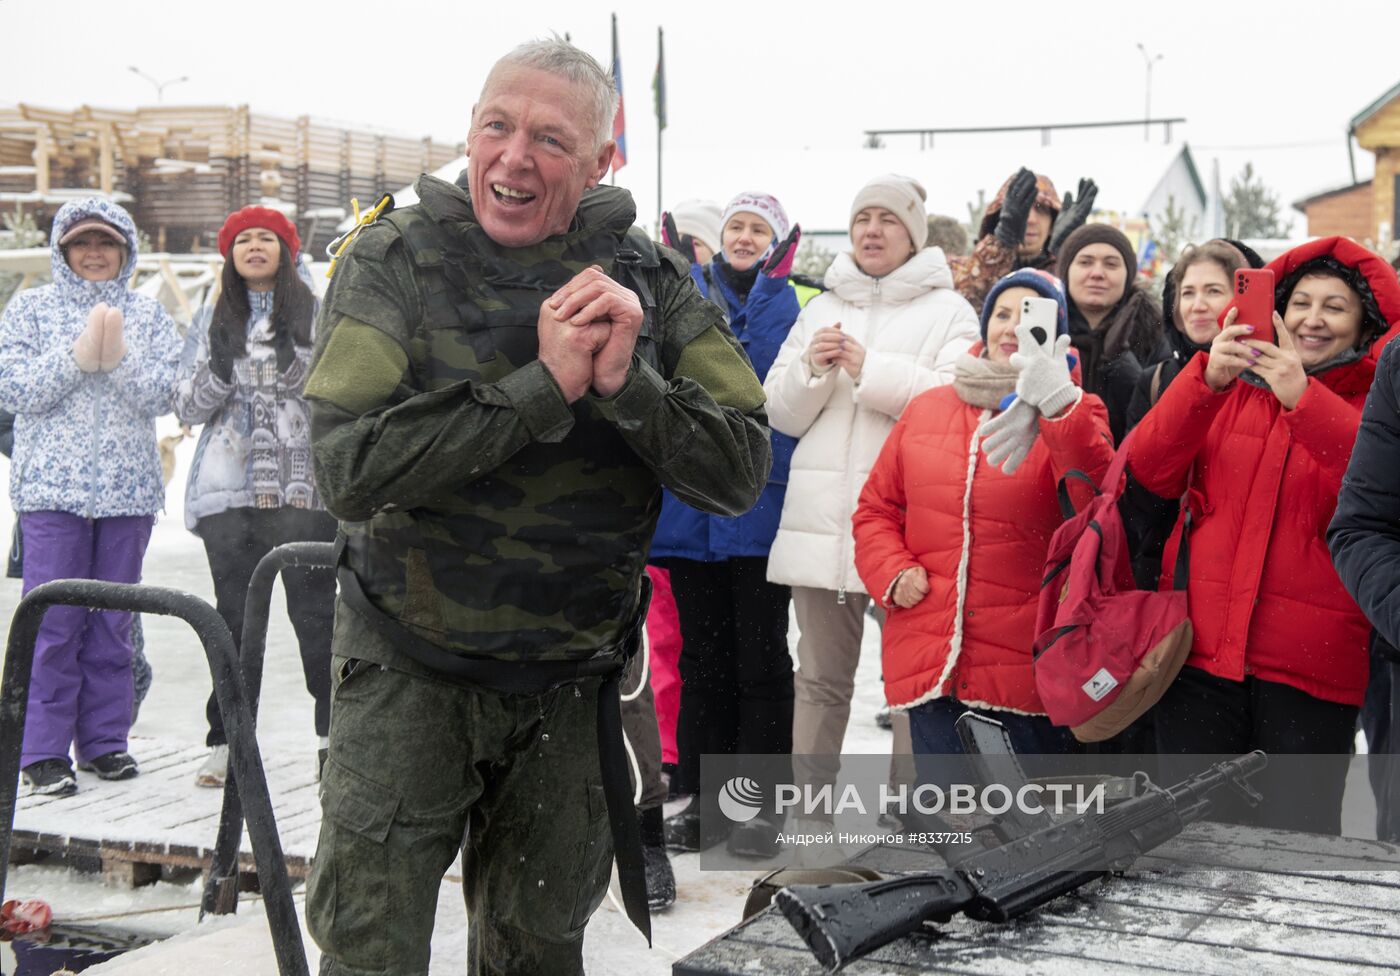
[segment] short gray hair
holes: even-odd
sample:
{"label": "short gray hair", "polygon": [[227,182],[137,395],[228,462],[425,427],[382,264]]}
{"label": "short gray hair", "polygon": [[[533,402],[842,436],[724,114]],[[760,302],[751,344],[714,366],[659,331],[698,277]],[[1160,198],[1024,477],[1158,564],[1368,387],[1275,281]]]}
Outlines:
{"label": "short gray hair", "polygon": [[534,40],[521,44],[498,61],[492,70],[507,64],[546,72],[566,79],[572,83],[587,88],[596,120],[595,149],[599,148],[612,137],[612,127],[618,104],[618,97],[612,78],[592,56],[556,35],[550,38]]}

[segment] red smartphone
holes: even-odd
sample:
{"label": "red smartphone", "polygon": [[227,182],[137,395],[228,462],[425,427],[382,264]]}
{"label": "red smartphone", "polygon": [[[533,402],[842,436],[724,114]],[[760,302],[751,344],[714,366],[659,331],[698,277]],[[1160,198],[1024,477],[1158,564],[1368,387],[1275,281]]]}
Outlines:
{"label": "red smartphone", "polygon": [[1222,313],[1219,320],[1223,327],[1224,318],[1232,307],[1239,310],[1234,325],[1251,325],[1255,330],[1249,338],[1276,344],[1277,340],[1273,325],[1274,301],[1274,273],[1268,269],[1241,268],[1235,271],[1234,295]]}

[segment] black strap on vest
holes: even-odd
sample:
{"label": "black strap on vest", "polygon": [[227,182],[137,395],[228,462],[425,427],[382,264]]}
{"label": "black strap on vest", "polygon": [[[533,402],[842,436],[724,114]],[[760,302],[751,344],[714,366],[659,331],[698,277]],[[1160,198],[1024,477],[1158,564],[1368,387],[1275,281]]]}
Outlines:
{"label": "black strap on vest", "polygon": [[501,693],[539,694],[557,685],[592,676],[603,676],[597,700],[597,733],[600,772],[623,901],[627,916],[652,945],[643,851],[628,767],[621,715],[620,685],[627,662],[640,647],[652,589],[649,574],[641,574],[638,605],[619,642],[625,659],[607,658],[576,662],[511,662],[454,655],[404,627],[369,601],[354,572],[344,563],[345,535],[338,532],[335,552],[340,599],[404,655],[443,677]]}

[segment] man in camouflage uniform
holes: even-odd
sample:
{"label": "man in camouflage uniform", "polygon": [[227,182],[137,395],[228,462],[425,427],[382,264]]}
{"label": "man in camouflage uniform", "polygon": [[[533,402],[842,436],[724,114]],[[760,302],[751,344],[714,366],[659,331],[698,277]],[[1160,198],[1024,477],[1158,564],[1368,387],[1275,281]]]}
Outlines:
{"label": "man in camouflage uniform", "polygon": [[[469,970],[474,973],[581,973],[583,927],[604,896],[614,852],[604,794],[612,766],[600,760],[600,736],[618,723],[615,682],[640,607],[644,562],[664,485],[701,510],[736,515],[754,504],[770,465],[763,392],[716,307],[699,296],[683,260],[632,228],[636,210],[626,191],[598,185],[616,148],[608,138],[615,102],[610,79],[593,60],[560,40],[526,44],[495,65],[472,112],[468,168],[456,185],[423,176],[419,204],[383,217],[360,234],[338,266],[322,312],[316,355],[308,382],[318,487],[342,524],[341,594],[334,630],[335,675],[329,757],[323,780],[323,824],[307,902],[308,927],[323,951],[322,974],[425,973],[440,880],[460,848],[469,925]],[[620,834],[637,829],[624,769]]]}

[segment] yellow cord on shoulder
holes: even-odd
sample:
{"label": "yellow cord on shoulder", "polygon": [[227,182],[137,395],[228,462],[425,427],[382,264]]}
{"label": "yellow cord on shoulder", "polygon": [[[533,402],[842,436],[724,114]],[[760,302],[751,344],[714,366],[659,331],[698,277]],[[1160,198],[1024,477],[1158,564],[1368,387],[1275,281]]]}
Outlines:
{"label": "yellow cord on shoulder", "polygon": [[358,198],[351,198],[354,222],[352,227],[349,231],[332,241],[326,248],[331,260],[327,273],[328,279],[332,276],[338,259],[363,228],[373,223],[376,219],[393,206],[393,196],[387,193],[382,196],[374,207],[361,215]]}

